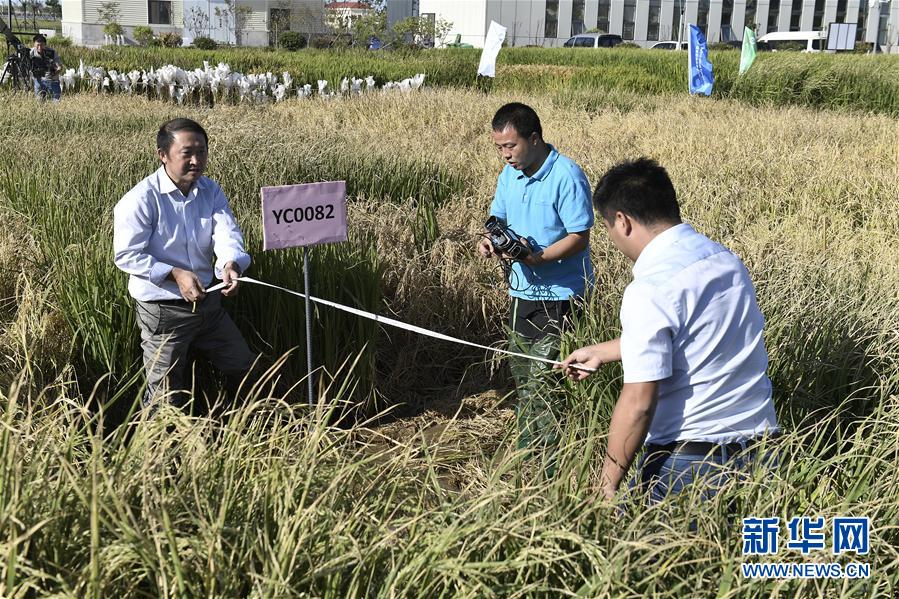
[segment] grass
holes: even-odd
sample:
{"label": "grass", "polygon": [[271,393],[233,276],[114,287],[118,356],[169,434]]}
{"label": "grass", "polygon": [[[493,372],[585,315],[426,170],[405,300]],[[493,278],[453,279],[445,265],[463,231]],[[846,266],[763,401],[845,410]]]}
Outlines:
{"label": "grass", "polygon": [[[325,51],[307,50],[294,53],[259,49],[235,49],[208,51],[185,49],[107,47],[97,50],[66,48],[61,55],[66,66],[78,66],[78,61],[122,72],[171,64],[188,69],[202,67],[203,61],[229,63],[233,70],[245,73],[289,71],[298,83],[314,83],[321,78],[334,83],[345,77],[374,75],[379,85],[391,80],[400,80],[419,72],[426,73],[429,86],[473,88],[485,84],[475,80],[479,51],[475,49],[450,49],[410,52]],[[895,56],[833,55],[784,52],[760,54],[751,70],[743,77],[738,76],[739,52],[718,51],[709,53],[715,72],[714,98],[736,99],[757,106],[799,106],[843,110],[862,110],[899,117],[899,60]],[[499,53],[497,78],[487,83],[495,89],[510,92],[532,92],[565,93],[571,90],[606,93],[613,91],[647,94],[683,95],[687,88],[687,53],[631,49],[572,49],[513,48]]]}
{"label": "grass", "polygon": [[[40,107],[27,97],[5,95],[0,135],[16,141],[16,151],[0,154],[0,293],[0,359],[0,486],[0,596],[418,596],[887,597],[897,589],[899,408],[899,270],[899,186],[895,120],[885,115],[831,112],[610,90],[565,89],[533,94],[439,89],[412,96],[382,95],[265,107],[180,108],[139,98],[78,96]],[[149,423],[127,416],[140,392],[136,331],[123,277],[111,264],[111,207],[130,186],[155,168],[151,139],[160,122],[182,113],[202,121],[212,137],[210,176],[220,181],[247,236],[255,277],[300,289],[299,252],[261,252],[259,186],[345,176],[350,184],[351,243],[314,252],[313,279],[317,294],[479,342],[499,342],[506,303],[498,272],[475,257],[474,247],[501,165],[491,146],[487,123],[498,105],[514,99],[529,102],[541,113],[547,139],[584,167],[591,182],[618,160],[649,154],[670,169],[687,221],[740,254],[753,276],[764,315],[777,414],[787,430],[776,472],[751,484],[730,486],[709,504],[688,496],[649,510],[626,503],[623,512],[598,499],[592,489],[611,406],[620,385],[620,371],[609,367],[586,386],[563,385],[571,403],[559,478],[548,482],[515,452],[504,377],[485,354],[382,329],[320,309],[316,350],[333,376],[322,378],[323,402],[312,412],[302,407],[303,394],[271,393],[274,378],[299,383],[303,352],[282,353],[303,343],[302,303],[248,285],[228,308],[250,341],[274,365],[269,382],[243,392],[241,406],[224,421],[167,412]],[[751,582],[740,577],[740,527],[725,515],[731,504],[739,516],[864,515],[872,517],[871,580]],[[630,268],[598,227],[591,242],[600,287],[567,345],[608,338],[616,332],[618,305]],[[363,401],[393,411],[377,419],[336,429],[331,412]],[[784,561],[830,561],[826,552],[807,558],[787,551]]]}

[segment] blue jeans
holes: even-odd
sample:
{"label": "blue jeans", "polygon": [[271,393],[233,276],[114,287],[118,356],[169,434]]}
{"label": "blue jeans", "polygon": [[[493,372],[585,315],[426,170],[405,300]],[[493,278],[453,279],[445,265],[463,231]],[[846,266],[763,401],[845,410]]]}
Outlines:
{"label": "blue jeans", "polygon": [[689,452],[676,449],[672,451],[661,451],[649,445],[638,466],[637,476],[631,483],[632,489],[644,491],[649,503],[659,503],[668,495],[679,494],[699,479],[699,483],[704,486],[699,495],[706,501],[715,496],[720,488],[733,478],[746,479],[755,465],[771,468],[777,464],[776,456],[769,446],[763,455],[752,445],[753,441],[741,441],[739,450],[729,449],[727,445],[718,446],[716,450],[710,453]]}
{"label": "blue jeans", "polygon": [[48,97],[55,101],[59,101],[61,97],[61,89],[59,80],[53,80],[33,78],[35,96],[40,100],[46,100]]}

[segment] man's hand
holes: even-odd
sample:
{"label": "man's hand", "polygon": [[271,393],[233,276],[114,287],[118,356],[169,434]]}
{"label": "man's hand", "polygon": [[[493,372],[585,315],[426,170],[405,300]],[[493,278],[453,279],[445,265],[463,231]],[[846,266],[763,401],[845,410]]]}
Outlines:
{"label": "man's hand", "polygon": [[574,381],[582,381],[593,373],[583,370],[575,368],[572,365],[578,365],[594,369],[598,369],[603,363],[602,356],[598,345],[594,345],[578,349],[573,352],[562,361],[560,365],[554,368],[560,368],[564,370],[564,374]]}
{"label": "man's hand", "polygon": [[573,352],[556,367],[564,370],[564,374],[574,381],[580,381],[590,376],[590,372],[574,368],[574,364],[596,369],[603,364],[621,360],[620,347],[620,338],[581,348]]}
{"label": "man's hand", "polygon": [[238,277],[241,275],[237,264],[233,261],[228,261],[223,268],[222,279],[226,286],[221,291],[223,296],[228,297],[236,295],[238,291]]}
{"label": "man's hand", "polygon": [[519,241],[531,251],[521,262],[531,267],[535,267],[546,262],[543,256],[543,252],[535,252],[526,238],[520,236]]}
{"label": "man's hand", "polygon": [[184,300],[190,302],[194,302],[202,300],[205,296],[205,289],[194,272],[176,267],[171,270],[170,276],[177,284]]}
{"label": "man's hand", "polygon": [[488,259],[492,257],[496,257],[497,255],[491,242],[491,240],[485,237],[480,240],[477,247],[479,253],[483,258]]}

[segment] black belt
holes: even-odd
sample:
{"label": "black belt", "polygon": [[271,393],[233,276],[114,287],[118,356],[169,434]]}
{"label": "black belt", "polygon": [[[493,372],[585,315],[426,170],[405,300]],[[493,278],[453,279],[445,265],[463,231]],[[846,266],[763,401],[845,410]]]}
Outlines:
{"label": "black belt", "polygon": [[766,437],[762,436],[748,439],[743,443],[737,442],[723,444],[719,443],[695,441],[677,441],[662,445],[660,444],[647,444],[646,448],[648,456],[654,453],[661,453],[672,454],[677,453],[699,455],[711,455],[717,457],[723,457],[725,451],[729,454],[737,453],[744,450],[744,444],[746,451],[766,438],[770,440],[776,438],[777,434],[770,434]]}
{"label": "black belt", "polygon": [[145,303],[151,303],[161,305],[181,306],[185,306],[190,305],[194,303],[183,299],[166,299],[162,300],[149,300]]}
{"label": "black belt", "polygon": [[197,305],[203,304],[209,296],[207,293],[203,298],[195,301],[189,301],[182,299],[147,300],[146,303],[149,303],[166,306],[181,307],[187,307],[193,309],[195,309]]}

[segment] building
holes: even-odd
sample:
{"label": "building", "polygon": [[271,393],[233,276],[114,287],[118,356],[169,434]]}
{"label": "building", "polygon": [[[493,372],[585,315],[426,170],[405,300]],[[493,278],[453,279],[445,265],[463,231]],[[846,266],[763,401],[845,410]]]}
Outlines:
{"label": "building", "polygon": [[[119,9],[117,21],[124,28],[126,43],[133,43],[133,28],[137,26],[149,26],[157,33],[173,32],[181,34],[186,43],[201,35],[226,43],[256,46],[272,46],[279,32],[291,30],[310,35],[326,33],[323,2],[319,0],[235,0],[228,2],[224,0],[114,0],[110,3]],[[62,34],[80,45],[97,46],[105,43],[101,8],[109,0],[62,0]]]}
{"label": "building", "polygon": [[388,14],[391,21],[414,14],[423,15],[430,14],[454,23],[444,42],[453,41],[459,34],[462,41],[480,47],[490,21],[494,20],[507,27],[507,40],[510,45],[560,46],[572,35],[591,30],[617,34],[642,46],[650,46],[657,41],[676,40],[681,23],[694,23],[702,29],[710,43],[741,39],[744,26],[755,27],[759,36],[775,31],[825,30],[830,22],[858,23],[857,41],[870,43],[876,40],[883,47],[899,52],[899,0],[461,0],[388,0]]}

